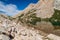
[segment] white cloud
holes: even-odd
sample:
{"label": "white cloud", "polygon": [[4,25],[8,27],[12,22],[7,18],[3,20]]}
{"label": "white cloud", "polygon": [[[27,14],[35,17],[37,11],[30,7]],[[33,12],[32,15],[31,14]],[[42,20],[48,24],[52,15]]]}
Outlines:
{"label": "white cloud", "polygon": [[17,9],[17,6],[12,4],[4,5],[4,3],[0,1],[0,11],[2,11],[9,15],[13,15],[19,13],[20,10]]}

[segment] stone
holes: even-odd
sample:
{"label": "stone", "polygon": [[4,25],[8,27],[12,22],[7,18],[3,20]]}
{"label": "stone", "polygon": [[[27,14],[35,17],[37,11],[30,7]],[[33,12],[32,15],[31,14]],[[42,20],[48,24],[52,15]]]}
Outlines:
{"label": "stone", "polygon": [[54,28],[54,27],[50,22],[40,21],[42,22],[37,22],[36,24],[36,28],[43,31],[47,33],[49,33],[53,32]]}
{"label": "stone", "polygon": [[60,36],[55,35],[53,34],[49,34],[47,37],[52,40],[60,40]]}
{"label": "stone", "polygon": [[10,38],[8,36],[1,34],[0,35],[0,40],[10,40]]}

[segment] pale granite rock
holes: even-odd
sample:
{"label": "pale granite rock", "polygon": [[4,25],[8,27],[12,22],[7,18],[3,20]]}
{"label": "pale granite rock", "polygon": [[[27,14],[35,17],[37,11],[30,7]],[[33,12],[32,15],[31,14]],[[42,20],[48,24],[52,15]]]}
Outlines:
{"label": "pale granite rock", "polygon": [[10,38],[8,36],[1,34],[0,35],[0,40],[10,40]]}
{"label": "pale granite rock", "polygon": [[52,40],[60,40],[60,36],[57,36],[53,34],[49,34],[47,37]]}

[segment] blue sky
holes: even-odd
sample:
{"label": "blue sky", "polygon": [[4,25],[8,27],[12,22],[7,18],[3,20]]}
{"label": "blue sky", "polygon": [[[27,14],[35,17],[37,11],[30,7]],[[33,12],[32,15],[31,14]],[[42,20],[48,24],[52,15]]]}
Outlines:
{"label": "blue sky", "polygon": [[15,14],[19,13],[20,10],[24,10],[30,3],[37,3],[39,1],[37,0],[0,0],[0,14],[2,10],[4,14],[4,12],[7,14],[11,16]]}

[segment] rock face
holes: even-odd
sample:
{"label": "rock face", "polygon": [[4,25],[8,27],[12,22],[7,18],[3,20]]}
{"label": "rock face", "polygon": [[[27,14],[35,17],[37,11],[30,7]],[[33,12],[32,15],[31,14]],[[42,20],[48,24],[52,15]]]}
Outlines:
{"label": "rock face", "polygon": [[[37,11],[33,12],[36,13],[36,16],[42,18],[48,18],[52,17],[52,16],[54,12],[54,0],[39,0],[36,4],[32,4],[32,3],[26,7],[27,8],[23,10],[22,13],[24,13],[24,14],[33,9]],[[14,17],[14,18],[18,16],[19,15],[16,15],[12,17]],[[21,14],[21,13],[22,12],[18,13]]]}
{"label": "rock face", "polygon": [[48,18],[52,17],[52,16],[54,12],[54,7],[53,9],[54,5],[53,7],[54,3],[54,0],[42,0],[38,1],[38,2],[35,7],[37,9],[36,13],[38,18],[39,17],[44,18]]}
{"label": "rock face", "polygon": [[60,0],[55,0],[54,4],[54,8],[60,10]]}

